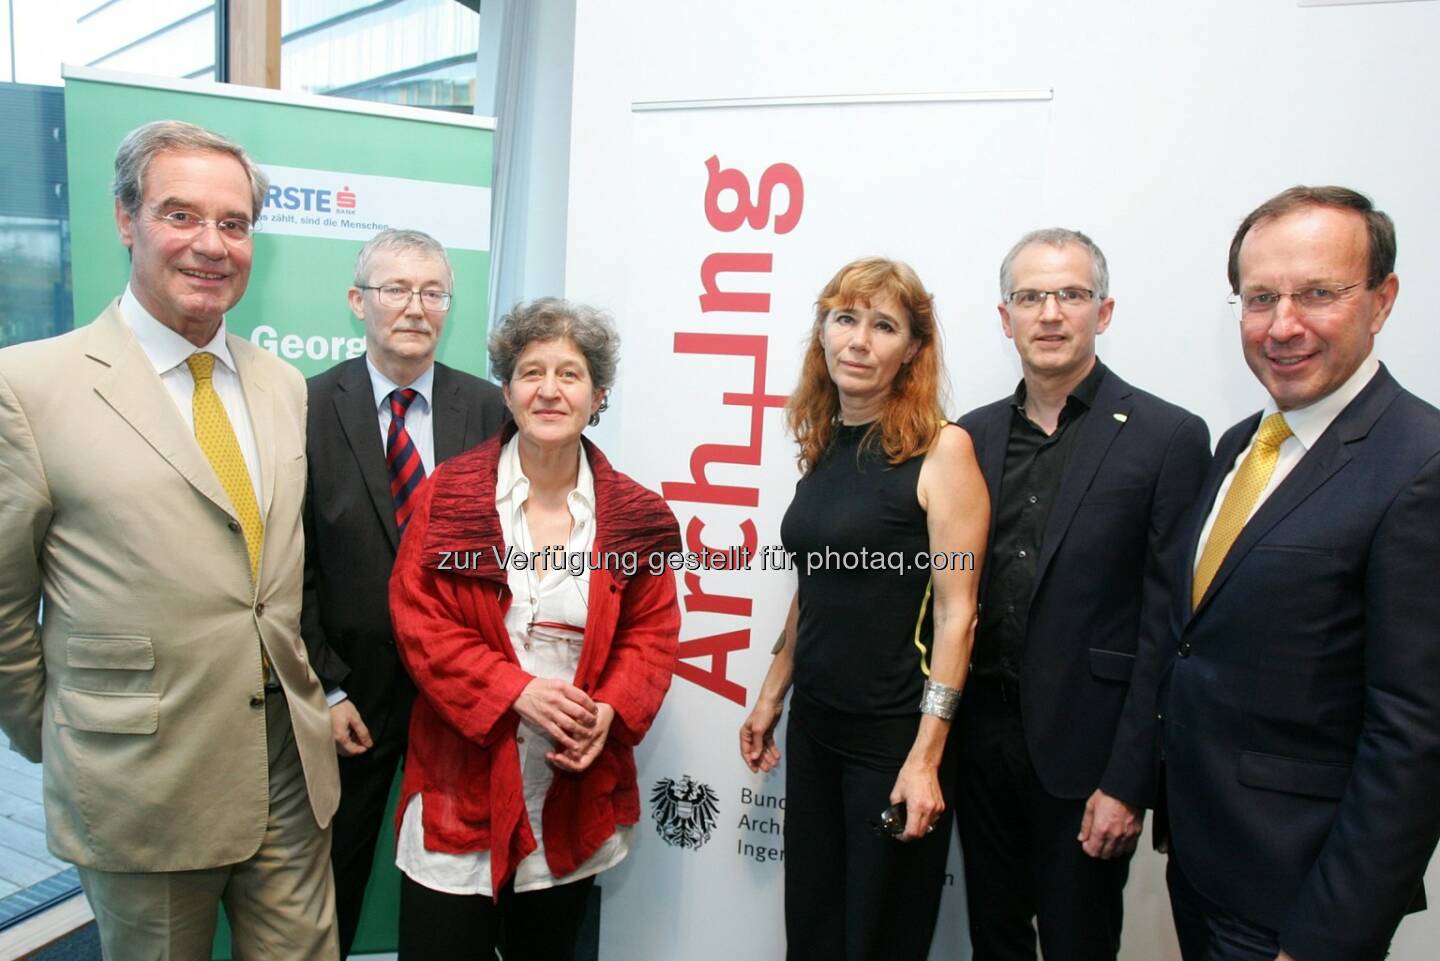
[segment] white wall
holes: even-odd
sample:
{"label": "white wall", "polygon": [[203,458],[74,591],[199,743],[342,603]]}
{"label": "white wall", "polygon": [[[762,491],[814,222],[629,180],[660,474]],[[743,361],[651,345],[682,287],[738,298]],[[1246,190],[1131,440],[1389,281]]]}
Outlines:
{"label": "white wall", "polygon": [[[1380,355],[1402,383],[1433,402],[1440,402],[1440,379],[1428,338],[1434,265],[1440,262],[1440,207],[1433,161],[1440,153],[1440,69],[1433,52],[1440,30],[1440,3],[1416,2],[1302,8],[1293,0],[1209,0],[1187,3],[901,0],[885,4],[860,0],[737,0],[721,5],[690,0],[633,0],[625,4],[581,2],[576,9],[563,274],[566,296],[605,306],[633,302],[632,277],[644,278],[626,240],[634,194],[631,101],[1053,87],[1049,135],[1038,142],[995,142],[995,151],[1046,158],[1041,223],[1017,219],[1009,233],[988,238],[995,267],[1012,240],[1029,227],[1057,224],[1085,229],[1107,251],[1118,308],[1100,353],[1123,376],[1205,416],[1214,435],[1261,404],[1263,395],[1241,360],[1233,317],[1226,306],[1225,253],[1236,223],[1257,202],[1294,183],[1341,183],[1365,190],[1398,221],[1401,296],[1380,343]],[[995,321],[995,282],[956,288],[942,277],[921,273],[940,295],[940,311],[951,340],[985,337],[986,350],[950,359],[957,413],[989,399],[1018,376],[1018,366]],[[1157,858],[1142,856],[1132,874],[1125,957],[1134,961],[1173,956]],[[1422,961],[1440,940],[1440,913],[1404,922],[1392,958]],[[613,416],[598,435],[619,465],[652,438],[623,434]],[[626,337],[645,336],[644,325],[619,317]],[[926,150],[924,129],[895,150]],[[622,367],[616,406],[624,404],[624,379],[645,374]],[[871,252],[866,235],[856,235],[853,255]],[[531,244],[533,257],[562,256],[561,246],[541,251]],[[966,157],[954,157],[955,177],[965,177]],[[1440,871],[1431,866],[1430,891],[1440,891]],[[532,197],[556,195],[537,183]],[[797,338],[808,318],[794,317]]]}

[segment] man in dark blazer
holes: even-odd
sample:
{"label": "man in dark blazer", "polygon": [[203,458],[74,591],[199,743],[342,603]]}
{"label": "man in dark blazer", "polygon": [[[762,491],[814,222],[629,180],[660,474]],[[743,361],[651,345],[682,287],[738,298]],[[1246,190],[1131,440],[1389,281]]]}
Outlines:
{"label": "man in dark blazer", "polygon": [[305,510],[306,568],[302,631],[313,664],[331,701],[332,731],[340,757],[341,797],[332,847],[342,957],[350,953],[392,780],[404,751],[414,688],[396,656],[388,606],[388,582],[412,492],[440,461],[471,448],[499,429],[505,417],[501,394],[496,386],[433,361],[451,302],[453,275],[444,246],[419,231],[385,230],[372,239],[360,252],[348,302],[365,327],[367,352],[309,380],[308,431],[309,487]]}
{"label": "man in dark blazer", "polygon": [[1119,949],[1124,885],[1146,807],[1153,806],[1158,732],[1155,705],[1159,640],[1166,627],[1183,513],[1192,505],[1209,461],[1208,431],[1200,418],[1125,383],[1095,357],[1095,337],[1107,329],[1114,309],[1103,252],[1076,230],[1050,229],[1029,233],[1009,251],[1001,267],[1001,323],[1020,355],[1023,379],[1013,395],[969,413],[960,422],[971,434],[991,498],[992,520],[972,668],[955,728],[959,776],[957,821],[964,850],[971,936],[976,961],[1035,959],[1037,936],[1046,961],[1114,959]]}
{"label": "man in dark blazer", "polygon": [[1230,247],[1229,270],[1246,361],[1270,396],[1265,407],[1224,434],[1187,533],[1162,700],[1171,845],[1169,882],[1186,961],[1245,959],[1312,961],[1379,961],[1405,912],[1423,907],[1422,878],[1440,832],[1440,530],[1440,411],[1404,390],[1375,358],[1374,342],[1397,297],[1394,226],[1364,195],[1339,187],[1296,187],[1269,200],[1243,220]]}

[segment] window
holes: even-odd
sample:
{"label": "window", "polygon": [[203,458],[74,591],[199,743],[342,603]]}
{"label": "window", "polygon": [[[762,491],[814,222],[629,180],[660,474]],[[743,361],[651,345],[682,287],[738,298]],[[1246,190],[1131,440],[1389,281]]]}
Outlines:
{"label": "window", "polygon": [[211,0],[86,0],[72,4],[43,0],[0,0],[0,177],[0,346],[50,336],[74,326],[71,291],[68,206],[61,63],[77,63],[112,70],[214,80],[216,48],[216,4]]}
{"label": "window", "polygon": [[217,42],[215,4],[212,0],[86,0],[81,6],[63,59],[101,69],[179,77],[214,80]]}
{"label": "window", "polygon": [[480,23],[477,7],[452,0],[382,0],[373,3],[350,0],[282,0],[282,89],[470,113],[474,108]]}

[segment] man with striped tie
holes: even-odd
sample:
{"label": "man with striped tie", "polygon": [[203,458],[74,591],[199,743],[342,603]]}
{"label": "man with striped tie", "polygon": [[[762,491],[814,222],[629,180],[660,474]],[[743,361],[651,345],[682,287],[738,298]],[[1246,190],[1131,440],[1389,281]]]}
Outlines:
{"label": "man with striped tie", "polygon": [[497,431],[506,417],[500,391],[492,384],[435,362],[436,349],[454,304],[452,269],[445,248],[429,235],[413,230],[382,230],[359,252],[348,304],[365,327],[365,353],[309,380],[309,488],[306,513],[306,584],[302,634],[330,701],[333,736],[340,759],[342,794],[332,846],[342,958],[353,943],[391,783],[404,751],[414,688],[396,657],[388,605],[388,579],[416,490],[440,461],[468,449]]}
{"label": "man with striped tie", "polygon": [[1185,961],[1378,961],[1405,913],[1425,907],[1422,879],[1440,832],[1440,596],[1434,585],[1440,565],[1440,411],[1402,388],[1376,357],[1375,340],[1397,299],[1395,225],[1362,194],[1341,187],[1294,187],[1265,202],[1242,222],[1230,246],[1229,273],[1245,360],[1269,395],[1264,407],[1222,436],[1191,522],[1172,610],[1171,664],[1161,697],[1171,836],[1169,882]]}
{"label": "man with striped tie", "polygon": [[247,288],[266,179],[241,146],[193,124],[159,120],[131,131],[116,151],[114,192],[117,233],[131,256],[127,288],[92,322],[64,335],[0,351],[0,724],[20,754],[43,761],[48,847],[77,865],[107,959],[208,958],[222,901],[231,924],[234,957],[336,958],[336,934],[328,830],[339,788],[324,693],[309,668],[299,634],[303,555],[301,513],[305,487],[304,382],[295,368],[227,331],[225,315]]}

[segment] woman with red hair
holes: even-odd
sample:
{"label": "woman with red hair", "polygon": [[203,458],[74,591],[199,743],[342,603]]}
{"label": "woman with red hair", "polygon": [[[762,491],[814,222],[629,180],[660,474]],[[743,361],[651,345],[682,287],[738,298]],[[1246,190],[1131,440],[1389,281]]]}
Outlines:
{"label": "woman with red hair", "polygon": [[753,771],[769,771],[781,760],[774,733],[788,692],[794,687],[786,738],[785,903],[788,960],[922,961],[927,955],[939,904],[950,835],[943,776],[946,739],[970,659],[981,558],[989,524],[989,501],[968,434],[944,420],[940,388],[943,366],[932,298],[909,265],[873,257],[844,266],[821,292],[799,383],[787,406],[787,421],[798,442],[802,475],[782,524],[782,541],[795,560],[799,583],[784,638],[740,735],[741,755]]}

